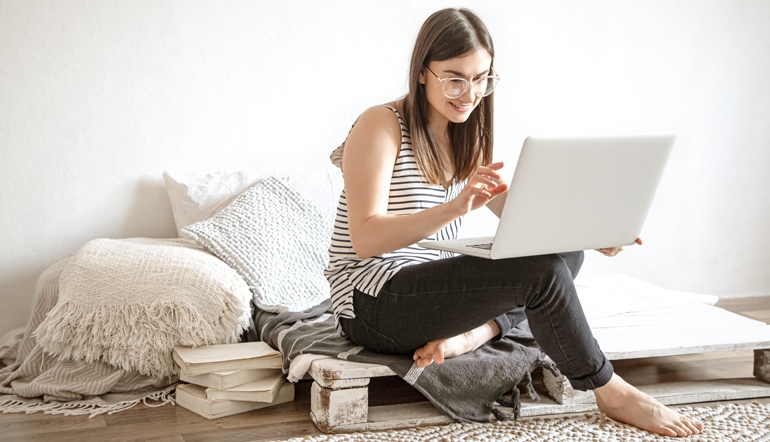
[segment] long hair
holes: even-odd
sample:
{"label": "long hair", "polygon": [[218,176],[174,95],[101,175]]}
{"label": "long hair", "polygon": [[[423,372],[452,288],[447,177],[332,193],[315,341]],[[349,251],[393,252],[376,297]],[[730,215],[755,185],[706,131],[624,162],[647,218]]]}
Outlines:
{"label": "long hair", "polygon": [[[431,61],[442,61],[467,54],[480,48],[485,48],[494,59],[494,49],[491,37],[485,25],[474,13],[467,9],[448,8],[434,13],[427,19],[418,33],[411,59],[409,77],[409,90],[404,100],[404,114],[411,137],[417,165],[430,184],[444,183],[444,170],[435,137],[430,128],[427,117],[429,104],[425,92],[425,85],[419,83],[419,76],[426,68]],[[454,181],[463,181],[473,175],[476,168],[492,160],[493,138],[493,94],[483,98],[480,103],[465,122],[457,124],[449,121],[448,132],[454,159]]]}

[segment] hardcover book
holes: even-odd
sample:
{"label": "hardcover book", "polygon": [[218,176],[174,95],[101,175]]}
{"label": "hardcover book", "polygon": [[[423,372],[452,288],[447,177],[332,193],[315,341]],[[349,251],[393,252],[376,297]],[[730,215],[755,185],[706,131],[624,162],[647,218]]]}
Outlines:
{"label": "hardcover book", "polygon": [[277,373],[267,377],[225,390],[220,390],[213,388],[207,388],[205,391],[208,399],[214,399],[256,402],[272,402],[275,400],[277,393],[281,386],[285,383],[285,378],[279,370]]}
{"label": "hardcover book", "polygon": [[236,370],[257,369],[280,369],[282,365],[281,353],[268,346],[264,341],[214,345],[195,347],[175,347],[172,354],[175,362],[179,365],[182,374],[194,376],[207,373]]}
{"label": "hardcover book", "polygon": [[225,390],[267,377],[282,372],[278,369],[249,369],[247,370],[240,370],[217,372],[207,373],[199,375],[190,375],[183,373],[180,374],[180,380],[186,382],[220,390]]}
{"label": "hardcover book", "polygon": [[212,400],[207,398],[205,388],[198,385],[190,384],[179,384],[176,389],[176,404],[208,419],[214,419],[254,410],[264,408],[283,403],[294,401],[294,384],[285,382],[281,387],[275,399],[272,403],[264,402],[250,402],[226,400]]}

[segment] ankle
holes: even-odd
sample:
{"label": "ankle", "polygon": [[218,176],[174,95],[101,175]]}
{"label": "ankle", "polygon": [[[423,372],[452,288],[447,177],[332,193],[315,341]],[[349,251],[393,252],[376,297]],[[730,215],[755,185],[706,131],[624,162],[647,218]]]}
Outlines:
{"label": "ankle", "polygon": [[467,346],[467,351],[472,351],[489,341],[500,333],[500,329],[495,321],[490,321],[483,325],[463,334],[466,339]]}
{"label": "ankle", "polygon": [[621,406],[632,396],[633,391],[631,390],[634,388],[619,376],[613,373],[613,374],[609,382],[602,386],[593,390],[598,405],[600,403],[606,407],[615,408]]}

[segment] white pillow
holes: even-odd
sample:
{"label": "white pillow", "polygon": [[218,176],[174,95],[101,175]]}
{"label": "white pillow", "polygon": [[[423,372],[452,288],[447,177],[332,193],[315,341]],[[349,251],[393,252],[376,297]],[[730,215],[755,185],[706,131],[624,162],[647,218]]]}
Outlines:
{"label": "white pillow", "polygon": [[330,219],[334,219],[337,204],[343,185],[341,173],[338,168],[330,166],[323,170],[312,170],[293,172],[249,172],[241,171],[222,173],[197,173],[165,171],[163,175],[178,233],[181,237],[181,228],[209,218],[217,213],[233,201],[239,194],[259,181],[270,176],[286,177],[289,181],[290,185],[317,207],[324,214]]}
{"label": "white pillow", "polygon": [[237,197],[233,202],[209,219],[182,228],[181,235],[193,239],[231,266],[243,277],[252,291],[254,304],[262,310],[271,312],[302,311],[315,306],[329,298],[329,286],[323,272],[328,262],[328,251],[332,230],[330,219],[282,179],[270,177],[260,181]]}

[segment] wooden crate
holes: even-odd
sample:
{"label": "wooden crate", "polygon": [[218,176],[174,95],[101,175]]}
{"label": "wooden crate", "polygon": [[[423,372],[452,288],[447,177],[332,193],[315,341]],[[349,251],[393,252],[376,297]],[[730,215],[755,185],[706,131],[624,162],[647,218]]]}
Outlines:
{"label": "wooden crate", "polygon": [[[754,378],[736,378],[659,384],[637,387],[666,405],[770,397],[770,326],[710,305],[687,305],[666,308],[614,318],[606,318],[591,324],[593,333],[608,358],[614,360],[693,354],[724,351],[754,350]],[[453,422],[428,402],[368,407],[369,380],[374,377],[396,375],[389,368],[380,365],[351,362],[330,358],[313,361],[308,372],[314,380],[311,399],[311,417],[321,431],[329,433],[361,431],[376,431]],[[564,376],[554,376],[545,369],[543,383],[551,398],[542,398],[541,403],[522,399],[522,416],[533,416],[592,411],[596,409],[593,393],[574,391]]]}

